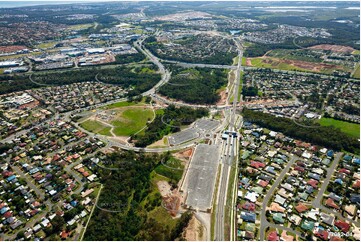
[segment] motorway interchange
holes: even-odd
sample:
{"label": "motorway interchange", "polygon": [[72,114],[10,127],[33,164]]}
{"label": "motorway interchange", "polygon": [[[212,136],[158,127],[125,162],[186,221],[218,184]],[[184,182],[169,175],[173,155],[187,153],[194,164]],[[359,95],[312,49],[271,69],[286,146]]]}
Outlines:
{"label": "motorway interchange", "polygon": [[[227,192],[229,185],[231,169],[237,169],[239,142],[239,136],[237,131],[242,125],[242,118],[237,112],[238,108],[237,103],[239,90],[240,72],[242,70],[241,61],[239,61],[237,66],[219,66],[199,64],[190,64],[193,66],[202,67],[223,68],[235,71],[235,80],[230,80],[234,85],[233,91],[234,99],[232,105],[228,105],[207,107],[213,110],[221,110],[225,114],[222,122],[205,119],[198,120],[189,128],[180,132],[170,136],[170,147],[158,148],[140,148],[125,144],[103,135],[96,135],[83,129],[76,123],[71,121],[72,115],[84,111],[97,108],[121,101],[126,101],[126,99],[113,100],[109,102],[95,105],[82,109],[66,112],[61,115],[65,121],[70,122],[77,128],[91,136],[94,136],[106,142],[106,147],[118,147],[125,150],[132,150],[136,152],[162,152],[179,150],[191,147],[195,147],[195,151],[190,164],[184,175],[185,179],[182,189],[186,196],[185,205],[195,211],[197,217],[200,217],[203,224],[206,228],[208,240],[225,240],[225,234],[230,235],[230,239],[234,239],[233,235],[234,233],[233,228],[229,231],[225,231],[225,215],[230,209],[226,207],[227,199]],[[155,100],[162,101],[157,96],[156,92],[158,88],[166,83],[170,80],[171,73],[165,68],[160,59],[156,57],[141,45],[145,38],[142,38],[135,42],[135,47],[149,58],[150,61],[157,65],[162,77],[160,81],[152,88],[141,95],[146,96],[150,96]],[[210,217],[207,217],[210,213],[215,213],[214,230],[214,238],[211,238],[211,224]],[[239,60],[242,60],[242,47],[238,39],[234,39],[239,52]],[[230,131],[226,139],[222,135],[226,129]],[[6,142],[13,139],[15,136],[10,136],[1,142]],[[199,107],[202,105],[197,105],[183,104],[192,107]],[[166,99],[166,103],[178,105]],[[59,118],[59,113],[52,118],[54,119]],[[206,144],[199,143],[204,140],[208,140]],[[187,65],[187,63],[178,63],[181,65]],[[28,132],[26,129],[20,132]],[[207,218],[209,219],[204,219],[204,213]]]}
{"label": "motorway interchange", "polygon": [[[237,132],[242,125],[242,117],[237,113],[238,107],[238,99],[241,65],[241,61],[239,61],[237,66],[219,66],[200,64],[189,64],[192,66],[203,67],[222,68],[234,70],[236,74],[234,80],[229,80],[234,83],[233,94],[235,98],[232,105],[220,106],[212,106],[211,110],[221,110],[225,113],[222,122],[205,119],[198,120],[187,129],[169,136],[169,141],[172,146],[161,148],[140,148],[121,143],[106,136],[97,134],[96,136],[106,142],[108,147],[118,147],[125,150],[132,150],[136,152],[162,152],[179,150],[191,147],[195,147],[195,151],[190,164],[184,175],[185,181],[181,189],[186,196],[185,205],[189,208],[196,211],[196,217],[200,218],[207,231],[207,239],[225,240],[225,233],[232,234],[231,239],[233,239],[234,232],[224,230],[227,196],[226,197],[229,180],[230,170],[237,168],[238,157],[239,139]],[[178,103],[162,99],[156,94],[157,89],[166,83],[170,80],[171,73],[165,68],[160,59],[156,57],[142,45],[144,37],[135,42],[135,47],[144,54],[156,65],[157,65],[162,76],[161,80],[152,88],[141,95],[146,96],[150,96],[156,101],[162,101],[168,104],[173,104],[179,107]],[[214,238],[211,238],[211,222],[208,216],[211,212],[216,214],[214,225],[215,233]],[[239,51],[239,60],[242,60],[243,53],[239,38],[234,40]],[[222,135],[225,130],[230,130],[227,139],[222,139]],[[93,136],[93,134],[83,129],[76,123],[72,122],[77,128]],[[183,105],[197,108],[204,106],[200,105],[182,104]],[[63,115],[70,121],[71,111]],[[202,144],[198,142],[204,140],[208,140],[208,144]],[[112,101],[101,106],[103,106],[116,102]],[[189,65],[186,63],[179,63],[179,65]],[[221,176],[217,184],[217,176]],[[101,107],[97,105],[91,108]],[[217,194],[213,193],[217,190]]]}

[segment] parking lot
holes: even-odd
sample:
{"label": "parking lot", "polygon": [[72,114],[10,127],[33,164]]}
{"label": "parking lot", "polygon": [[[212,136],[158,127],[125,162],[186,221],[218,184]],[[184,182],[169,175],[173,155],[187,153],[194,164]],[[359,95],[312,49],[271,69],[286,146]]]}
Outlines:
{"label": "parking lot", "polygon": [[196,128],[191,128],[189,129],[188,129],[178,132],[171,136],[169,136],[169,141],[170,145],[176,145],[181,144],[185,142],[199,137],[199,130]]}
{"label": "parking lot", "polygon": [[220,124],[219,121],[217,121],[209,119],[199,119],[201,120],[197,120],[194,126],[204,131],[208,131],[213,129],[217,127]]}
{"label": "parking lot", "polygon": [[169,136],[169,144],[172,145],[178,145],[183,143],[197,138],[204,132],[206,132],[214,129],[220,124],[219,121],[212,120],[208,119],[200,119],[195,122],[192,128],[186,129]]}
{"label": "parking lot", "polygon": [[186,175],[186,180],[184,186],[184,190],[187,195],[186,202],[186,206],[203,211],[206,211],[211,208],[212,201],[216,178],[217,172],[219,152],[220,152],[220,146],[216,145],[199,144],[196,149],[189,168]]}

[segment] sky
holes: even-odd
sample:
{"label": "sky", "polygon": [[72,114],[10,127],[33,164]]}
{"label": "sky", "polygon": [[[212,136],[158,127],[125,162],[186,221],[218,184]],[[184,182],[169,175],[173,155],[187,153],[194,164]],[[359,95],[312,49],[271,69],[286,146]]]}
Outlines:
{"label": "sky", "polygon": [[[240,2],[244,1],[248,2],[253,1],[299,1],[345,1],[350,1],[348,0],[140,0],[143,1],[236,1]],[[127,2],[132,1],[139,2],[139,0],[60,0],[62,2],[117,2],[115,1],[123,2]],[[4,0],[0,0],[0,2],[59,2],[59,0]],[[356,0],[350,0],[353,1],[358,1]]]}
{"label": "sky", "polygon": [[[139,2],[139,0],[0,0],[0,8],[30,6],[48,4],[57,4],[71,3],[75,3],[108,2]],[[286,1],[300,1],[304,2],[327,1],[349,1],[347,0],[194,0],[197,1],[235,1],[242,2],[259,1],[263,2],[270,1],[279,1],[277,2]],[[140,0],[143,1],[195,1],[193,0]],[[357,0],[352,0],[349,2],[357,2]]]}

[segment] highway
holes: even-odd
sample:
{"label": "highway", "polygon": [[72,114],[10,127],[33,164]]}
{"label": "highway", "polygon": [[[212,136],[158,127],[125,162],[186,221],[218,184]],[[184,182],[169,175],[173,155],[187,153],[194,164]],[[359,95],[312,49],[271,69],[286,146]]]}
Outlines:
{"label": "highway", "polygon": [[227,65],[223,65],[209,64],[193,63],[183,62],[167,60],[161,60],[164,62],[178,65],[178,66],[190,68],[195,67],[206,68],[223,69],[237,70],[238,67],[237,66]]}
{"label": "highway", "polygon": [[[215,240],[220,241],[225,241],[225,233],[230,233],[230,231],[224,231],[225,221],[226,214],[225,213],[226,209],[228,184],[230,171],[235,160],[236,160],[234,170],[238,163],[238,153],[236,149],[239,139],[230,134],[225,144],[220,158],[221,164],[221,175],[217,199],[217,206],[215,212],[216,212],[215,231]],[[233,95],[234,97],[232,109],[228,117],[230,121],[229,130],[237,132],[238,129],[235,124],[235,120],[238,97],[239,90],[241,66],[243,54],[242,48],[237,40],[235,41],[239,50],[239,59],[236,72],[234,83],[234,91]]]}
{"label": "highway", "polygon": [[161,62],[160,59],[155,56],[148,50],[144,48],[142,44],[145,39],[146,38],[142,38],[134,42],[135,47],[145,55],[149,58],[149,60],[153,62],[159,69],[160,74],[161,72],[162,77],[161,79],[154,87],[147,91],[142,94],[144,96],[151,95],[155,93],[158,88],[166,83],[170,80],[171,74],[164,66]]}

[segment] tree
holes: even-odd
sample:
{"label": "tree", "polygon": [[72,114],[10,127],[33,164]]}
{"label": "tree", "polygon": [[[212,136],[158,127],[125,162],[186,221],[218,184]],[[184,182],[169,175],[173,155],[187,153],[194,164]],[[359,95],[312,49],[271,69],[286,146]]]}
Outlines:
{"label": "tree", "polygon": [[52,223],[54,233],[57,233],[62,231],[66,224],[66,223],[63,217],[58,215],[56,215],[53,219],[51,223]]}

